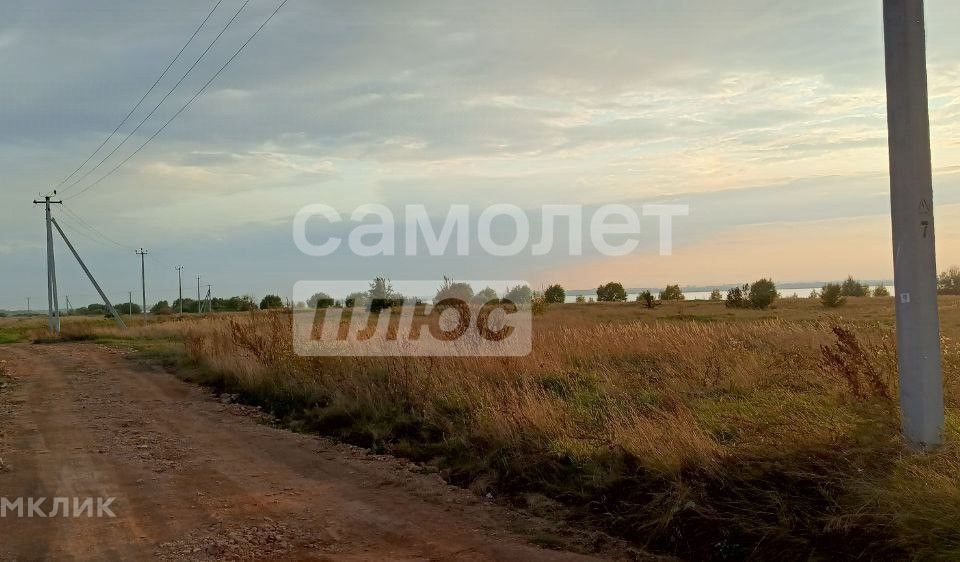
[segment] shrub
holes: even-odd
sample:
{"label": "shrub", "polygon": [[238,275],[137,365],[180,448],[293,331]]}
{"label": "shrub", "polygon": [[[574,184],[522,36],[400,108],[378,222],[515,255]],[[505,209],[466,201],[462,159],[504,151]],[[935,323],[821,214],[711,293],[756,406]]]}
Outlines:
{"label": "shrub", "polygon": [[[211,304],[213,311],[245,311],[254,310],[258,307],[251,296],[235,296],[227,299],[219,298],[212,298]],[[189,299],[184,299],[184,312],[191,312],[195,311],[197,307],[196,302]],[[174,302],[173,308],[178,309],[179,304],[179,300]]]}
{"label": "shrub", "polygon": [[564,303],[566,296],[565,291],[562,286],[558,284],[555,284],[548,287],[544,292],[543,296],[547,303],[560,304]]}
{"label": "shrub", "polygon": [[[404,297],[395,291],[392,286],[390,280],[384,277],[376,277],[370,284],[366,295],[369,306],[369,310],[374,313],[378,313],[383,310],[389,309],[395,306],[403,305]],[[472,288],[470,292],[472,297]]]}
{"label": "shrub", "polygon": [[749,286],[744,284],[743,288],[739,287],[735,287],[728,290],[726,298],[725,305],[728,308],[746,308],[749,306],[749,302],[745,297],[745,292],[749,290]]}
{"label": "shrub", "polygon": [[154,305],[150,310],[151,314],[161,315],[167,315],[172,314],[172,310],[167,300],[161,300]]}
{"label": "shrub", "polygon": [[645,307],[650,309],[654,308],[655,304],[655,299],[650,290],[645,290],[637,296],[637,302],[643,303]]}
{"label": "shrub", "polygon": [[443,281],[434,298],[434,302],[437,303],[447,299],[454,299],[469,303],[475,297],[473,288],[467,283],[459,282],[455,282],[451,279],[445,276]]}
{"label": "shrub", "polygon": [[530,304],[533,299],[533,293],[529,286],[524,285],[512,288],[509,288],[504,298],[516,304]]}
{"label": "shrub", "polygon": [[[182,301],[182,309],[184,313],[194,313],[198,311],[197,303],[194,299],[188,298],[184,298]],[[181,300],[179,298],[173,301],[172,308],[178,311],[181,309]],[[253,307],[256,307],[255,303]]]}
{"label": "shrub", "polygon": [[772,305],[779,295],[772,280],[764,278],[757,281],[750,285],[749,292],[749,300],[752,307],[760,309],[765,309]]}
{"label": "shrub", "polygon": [[885,285],[880,284],[873,290],[872,295],[874,297],[888,297],[891,295]]}
{"label": "shrub", "polygon": [[938,293],[945,295],[960,295],[960,267],[953,266],[948,270],[941,273],[938,278]]}
{"label": "shrub", "polygon": [[669,285],[660,293],[659,297],[661,301],[676,300],[684,300],[685,298],[679,285]]}
{"label": "shrub", "polygon": [[306,303],[307,307],[314,309],[319,309],[328,308],[334,306],[335,300],[328,294],[321,292],[315,294],[308,299]]}
{"label": "shrub", "polygon": [[550,304],[543,295],[539,294],[535,294],[532,299],[531,304],[531,310],[533,315],[537,316],[541,315],[545,313]]}
{"label": "shrub", "polygon": [[260,303],[259,308],[263,310],[275,309],[279,309],[284,307],[284,303],[280,296],[271,294],[269,294],[262,299]]}
{"label": "shrub", "polygon": [[[78,315],[101,316],[99,315],[109,316],[110,314],[105,305],[101,303],[95,303],[74,310],[74,314]],[[118,314],[124,315],[125,314],[130,315],[141,314],[142,310],[141,306],[135,303],[127,302],[113,304],[114,308]]]}
{"label": "shrub", "polygon": [[625,290],[621,283],[613,282],[608,283],[597,288],[597,300],[601,302],[623,302],[627,300],[627,295]]}
{"label": "shrub", "polygon": [[355,292],[348,295],[344,300],[344,306],[347,308],[352,308],[365,305],[367,301],[367,293],[363,292]]}
{"label": "shrub", "polygon": [[582,295],[578,295],[575,299],[575,302],[581,304],[586,302],[586,297]]}
{"label": "shrub", "polygon": [[828,308],[835,308],[841,306],[846,303],[846,298],[843,294],[841,284],[829,283],[821,289],[820,298],[823,305]]}
{"label": "shrub", "polygon": [[474,297],[474,301],[481,304],[485,304],[500,299],[496,291],[489,287],[487,287],[477,293]]}
{"label": "shrub", "polygon": [[869,286],[856,280],[852,276],[848,276],[848,278],[842,282],[841,289],[841,294],[846,297],[863,297],[869,295]]}
{"label": "shrub", "polygon": [[709,299],[711,301],[721,301],[723,300],[723,296],[720,290],[718,289],[714,289],[711,293]]}

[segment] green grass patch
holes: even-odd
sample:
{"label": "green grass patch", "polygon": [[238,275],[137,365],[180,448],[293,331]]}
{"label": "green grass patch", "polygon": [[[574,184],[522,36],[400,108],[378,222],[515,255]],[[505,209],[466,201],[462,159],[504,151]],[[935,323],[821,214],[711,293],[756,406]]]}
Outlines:
{"label": "green grass patch", "polygon": [[12,327],[4,327],[0,329],[0,345],[4,344],[19,343],[27,340],[26,328]]}

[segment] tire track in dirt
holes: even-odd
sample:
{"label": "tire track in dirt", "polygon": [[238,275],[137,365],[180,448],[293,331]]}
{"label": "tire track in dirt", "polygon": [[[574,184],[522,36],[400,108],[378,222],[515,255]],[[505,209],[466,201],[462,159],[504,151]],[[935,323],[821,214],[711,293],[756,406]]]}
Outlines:
{"label": "tire track in dirt", "polygon": [[6,359],[11,382],[0,396],[0,497],[115,497],[116,518],[6,518],[0,526],[0,559],[55,559],[272,560],[557,560],[587,560],[585,556],[541,549],[525,542],[514,530],[555,532],[550,525],[485,502],[401,460],[371,454],[311,436],[295,434],[258,423],[255,409],[215,401],[206,391],[161,372],[133,364],[115,350],[94,344],[16,345],[0,346],[0,358]]}

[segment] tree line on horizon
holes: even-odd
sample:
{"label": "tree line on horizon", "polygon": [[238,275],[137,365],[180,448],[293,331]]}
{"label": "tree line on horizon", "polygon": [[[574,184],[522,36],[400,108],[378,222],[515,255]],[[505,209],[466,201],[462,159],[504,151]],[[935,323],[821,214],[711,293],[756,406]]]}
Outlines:
{"label": "tree line on horizon", "polygon": [[[292,303],[275,294],[268,294],[257,303],[252,296],[246,295],[211,299],[212,312],[237,312],[291,308],[307,309],[364,306],[375,312],[405,303],[407,299],[394,290],[389,278],[379,276],[372,281],[367,290],[351,293],[341,300],[324,293],[317,293],[305,302]],[[542,291],[535,291],[526,285],[506,288],[502,296],[489,286],[477,291],[468,284],[445,277],[433,298],[434,304],[449,299],[482,304],[501,300],[523,305],[531,305],[535,308],[566,303],[566,291],[561,284],[551,284]],[[750,308],[765,309],[771,306],[780,295],[772,279],[763,278],[756,281],[728,289],[725,296],[720,289],[712,290],[709,301],[723,301],[728,308]],[[849,276],[841,283],[826,283],[819,291],[813,290],[808,298],[820,300],[826,308],[842,307],[850,297],[890,297],[888,289],[882,284],[872,288],[868,284]],[[638,294],[635,300],[648,308],[653,308],[663,302],[681,301],[686,299],[680,284],[670,284],[656,294],[647,289]],[[609,282],[596,287],[596,298],[577,295],[575,303],[604,302],[624,302],[628,300],[627,292],[621,282]],[[953,266],[939,274],[937,288],[940,295],[960,295],[960,267]],[[180,309],[180,298],[171,302],[160,300],[149,309],[150,314],[163,315],[178,313]],[[83,316],[100,316],[108,314],[105,304],[95,303],[72,310],[72,314]],[[138,303],[115,304],[116,311],[121,314],[142,314],[142,308]],[[186,314],[199,312],[198,301],[191,298],[183,298],[183,311]],[[418,298],[415,303],[423,304]]]}

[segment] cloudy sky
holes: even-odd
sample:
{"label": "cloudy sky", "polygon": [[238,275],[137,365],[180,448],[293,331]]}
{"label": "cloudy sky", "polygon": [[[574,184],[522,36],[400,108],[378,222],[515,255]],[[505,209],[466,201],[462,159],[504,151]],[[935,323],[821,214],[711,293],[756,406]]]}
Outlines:
{"label": "cloudy sky", "polygon": [[[333,278],[504,278],[585,288],[613,279],[630,286],[742,282],[767,274],[781,281],[892,277],[880,1],[808,1],[731,0],[459,2],[291,0],[194,104],[116,173],[83,190],[135,150],[184,104],[276,7],[276,0],[251,0],[215,45],[137,133],[97,170],[63,192],[67,209],[55,211],[113,299],[139,289],[139,264],[133,248],[147,247],[149,300],[176,296],[176,265],[182,264],[193,295],[198,273],[220,294],[288,294],[296,280]],[[23,308],[27,295],[44,306],[43,212],[30,201],[55,186],[97,148],[152,83],[213,7],[213,0],[0,0],[0,308]],[[290,219],[303,204],[326,203],[347,214],[360,203],[421,204],[440,215],[452,204],[514,203],[533,212],[544,204],[597,204],[689,203],[691,216],[676,220],[674,256],[657,256],[654,219],[643,221],[644,245],[629,257],[545,255],[500,259],[479,255],[411,258],[305,257],[293,245]],[[960,6],[952,0],[927,0],[928,55],[940,266],[960,263]],[[137,113],[68,186],[105,156],[155,106],[241,6],[244,0],[225,0]],[[61,244],[57,251],[61,292],[76,304],[96,301],[94,292]]]}

